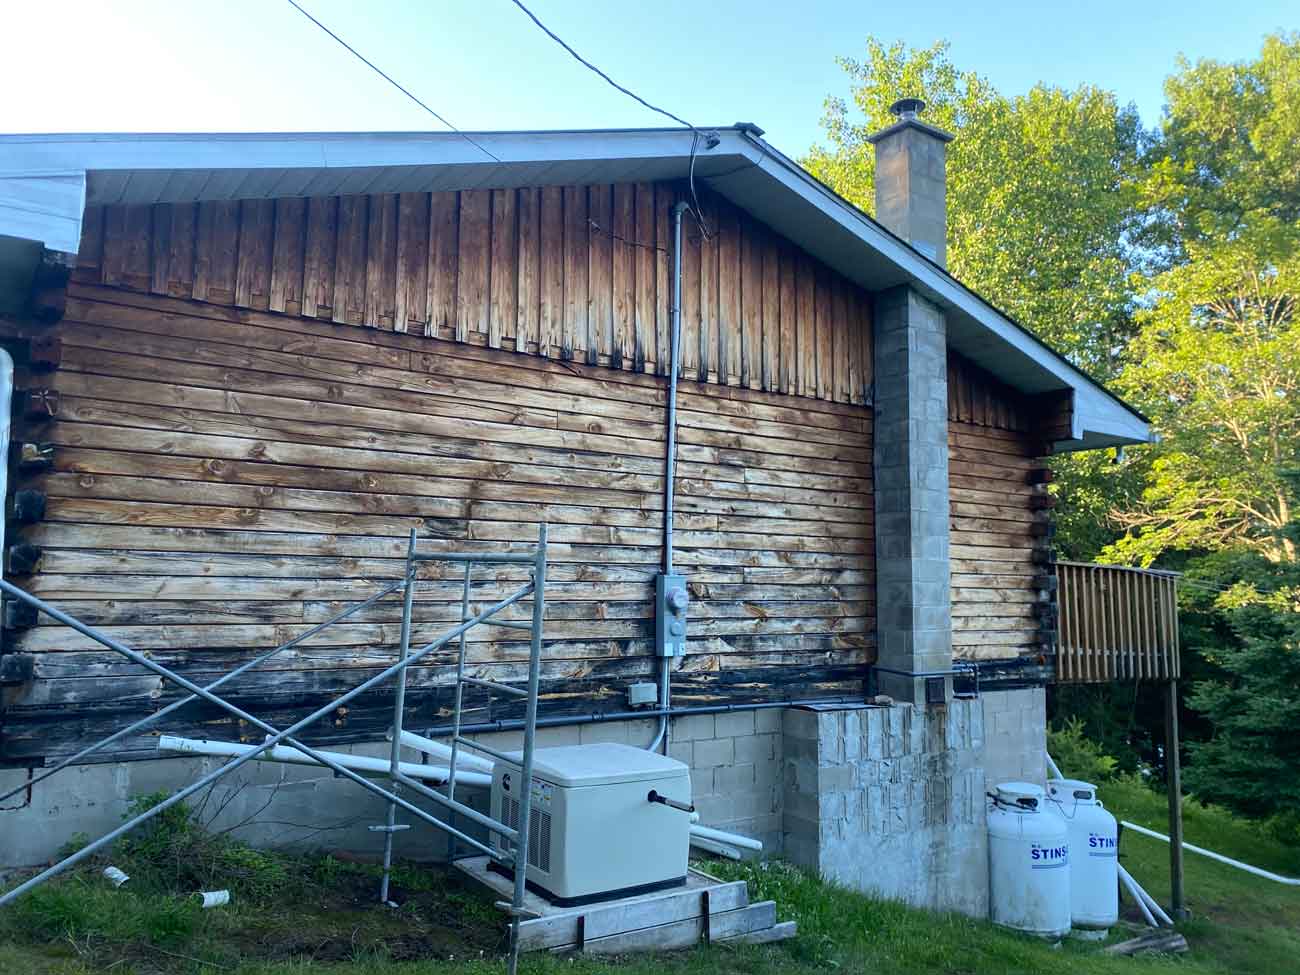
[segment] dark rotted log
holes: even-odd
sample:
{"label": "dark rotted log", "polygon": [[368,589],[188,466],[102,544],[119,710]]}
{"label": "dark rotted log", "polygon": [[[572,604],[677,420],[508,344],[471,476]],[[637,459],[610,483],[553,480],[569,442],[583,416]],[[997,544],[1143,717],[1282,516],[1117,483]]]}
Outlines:
{"label": "dark rotted log", "polygon": [[[41,706],[24,705],[19,698],[9,709],[0,741],[0,766],[59,758],[185,695],[168,684],[157,697],[145,688],[146,677],[134,693],[79,702],[66,696]],[[861,698],[864,691],[864,667],[836,666],[801,668],[770,666],[722,672],[676,673],[673,679],[673,703],[680,707],[813,698]],[[232,718],[223,709],[198,701],[165,718],[155,730],[98,755],[97,762],[157,757],[156,734],[248,742],[261,741],[263,732]],[[324,745],[382,740],[392,722],[392,686],[387,684],[332,711],[299,737],[308,742]],[[541,687],[539,717],[547,718],[627,711],[626,679],[593,678],[544,680]],[[278,693],[273,678],[251,689],[233,689],[226,699],[278,728],[284,728],[323,706],[359,681],[359,677],[338,682],[326,691]],[[418,732],[443,728],[451,722],[454,690],[448,685],[408,690],[406,726]],[[490,697],[484,689],[467,687],[463,721],[469,725],[492,721],[512,721],[523,717],[522,699]],[[87,694],[103,691],[103,681],[85,680]]]}
{"label": "dark rotted log", "polygon": [[34,672],[34,660],[30,655],[20,654],[5,654],[0,656],[0,686],[17,686],[31,680]]}
{"label": "dark rotted log", "polygon": [[44,493],[38,490],[30,489],[23,489],[15,492],[10,500],[9,515],[12,520],[24,524],[32,524],[44,519],[46,511],[46,497]]}
{"label": "dark rotted log", "polygon": [[50,371],[58,368],[62,360],[62,342],[57,336],[43,335],[34,337],[30,340],[28,365],[34,371]]}
{"label": "dark rotted log", "polygon": [[8,547],[6,551],[5,568],[6,574],[18,576],[29,575],[34,571],[41,558],[42,551],[40,547],[26,542],[18,542]]}
{"label": "dark rotted log", "polygon": [[63,261],[53,260],[48,253],[45,258],[37,267],[29,294],[28,311],[31,317],[41,324],[49,325],[60,321],[66,312],[67,286],[70,275],[70,269]]}
{"label": "dark rotted log", "polygon": [[1029,505],[1032,510],[1049,510],[1053,509],[1057,506],[1058,500],[1054,495],[1043,493],[1037,493],[1030,496]]}
{"label": "dark rotted log", "polygon": [[20,412],[27,419],[37,421],[45,420],[58,415],[60,403],[60,395],[57,390],[49,388],[34,388],[21,391],[21,401]]}
{"label": "dark rotted log", "polygon": [[1029,533],[1033,538],[1049,539],[1054,537],[1056,533],[1056,529],[1053,523],[1046,521],[1032,522],[1029,529]]}
{"label": "dark rotted log", "polygon": [[1040,602],[1033,604],[1033,613],[1037,618],[1045,623],[1054,627],[1056,623],[1059,613],[1058,607],[1055,602]]}
{"label": "dark rotted log", "polygon": [[1049,468],[1037,468],[1029,470],[1026,476],[1028,485],[1044,485],[1053,482],[1053,471]]}
{"label": "dark rotted log", "polygon": [[3,618],[3,629],[13,631],[27,629],[35,625],[38,621],[38,611],[28,603],[13,599],[6,599],[4,603]]}
{"label": "dark rotted log", "polygon": [[1042,566],[1052,564],[1056,559],[1056,554],[1054,549],[1050,547],[1039,547],[1031,550],[1031,560],[1035,565]]}
{"label": "dark rotted log", "polygon": [[1055,593],[1058,589],[1058,580],[1056,576],[1049,574],[1040,574],[1033,577],[1032,587],[1041,592]]}
{"label": "dark rotted log", "polygon": [[48,469],[53,462],[54,445],[46,443],[23,442],[10,447],[15,451],[18,468],[26,472],[33,472]]}

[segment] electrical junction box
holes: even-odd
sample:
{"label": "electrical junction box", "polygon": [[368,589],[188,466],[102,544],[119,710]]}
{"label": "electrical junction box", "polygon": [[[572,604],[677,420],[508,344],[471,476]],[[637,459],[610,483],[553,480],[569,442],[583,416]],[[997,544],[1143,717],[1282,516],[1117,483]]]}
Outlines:
{"label": "electrical junction box", "polygon": [[689,594],[685,577],[678,574],[661,573],[656,576],[656,652],[661,657],[680,656],[684,654],[687,628],[687,611],[689,603]]}
{"label": "electrical junction box", "polygon": [[655,704],[658,702],[658,688],[653,682],[638,682],[628,685],[628,702],[631,707]]}
{"label": "electrical junction box", "polygon": [[[685,885],[687,873],[690,813],[650,800],[650,793],[688,805],[692,802],[689,769],[683,762],[616,742],[537,749],[534,753],[527,878],[528,888],[562,906],[578,905]],[[517,828],[523,789],[519,767],[497,761],[491,787],[491,815],[508,826]],[[505,838],[494,835],[492,841],[499,851],[510,848]]]}

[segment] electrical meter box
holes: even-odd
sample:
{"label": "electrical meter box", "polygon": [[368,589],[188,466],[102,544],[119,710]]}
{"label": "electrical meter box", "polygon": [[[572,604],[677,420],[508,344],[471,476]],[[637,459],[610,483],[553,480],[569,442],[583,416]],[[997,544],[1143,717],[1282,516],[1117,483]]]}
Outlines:
{"label": "electrical meter box", "polygon": [[[639,748],[615,743],[594,744],[535,749],[532,784],[527,881],[530,889],[561,906],[579,905],[684,885],[687,877],[690,813],[650,799],[651,794],[689,806],[691,799],[689,768],[682,762]],[[525,788],[519,767],[497,761],[491,785],[491,816],[516,829]],[[496,835],[491,842],[501,851],[512,845]]]}
{"label": "electrical meter box", "polygon": [[679,656],[684,655],[689,594],[685,577],[674,573],[659,573],[656,577],[656,652],[661,657]]}

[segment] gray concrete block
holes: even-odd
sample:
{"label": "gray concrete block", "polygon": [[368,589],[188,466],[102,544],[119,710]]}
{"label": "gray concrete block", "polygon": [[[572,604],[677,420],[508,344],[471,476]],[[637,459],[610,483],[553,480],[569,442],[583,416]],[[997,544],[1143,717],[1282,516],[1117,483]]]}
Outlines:
{"label": "gray concrete block", "polygon": [[607,722],[583,725],[579,727],[581,744],[604,743],[613,743],[643,745],[648,743],[649,739],[643,741],[638,738],[635,742],[630,737],[629,722]]}
{"label": "gray concrete block", "polygon": [[735,760],[734,739],[728,738],[709,740],[698,740],[694,742],[694,767],[703,769],[713,767],[731,765]]}
{"label": "gray concrete block", "polygon": [[715,733],[717,737],[738,737],[744,735],[752,735],[755,731],[755,713],[750,711],[719,714],[715,716]]}
{"label": "gray concrete block", "polygon": [[736,764],[721,766],[713,770],[714,789],[715,793],[738,793],[752,790],[756,785],[755,769],[752,764]]}
{"label": "gray concrete block", "polygon": [[672,740],[683,741],[691,741],[716,738],[714,719],[714,715],[689,715],[684,717],[673,719],[671,734]]}
{"label": "gray concrete block", "polygon": [[775,763],[778,757],[778,736],[771,734],[753,734],[746,736],[734,738],[735,761],[754,764],[767,763]]}

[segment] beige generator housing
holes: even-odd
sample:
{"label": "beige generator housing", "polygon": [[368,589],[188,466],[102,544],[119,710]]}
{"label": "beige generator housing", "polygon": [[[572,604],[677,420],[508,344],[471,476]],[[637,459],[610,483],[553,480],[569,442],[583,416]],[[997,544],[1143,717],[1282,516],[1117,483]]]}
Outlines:
{"label": "beige generator housing", "polygon": [[[531,792],[532,810],[529,831],[528,887],[564,907],[683,885],[686,881],[691,814],[648,799],[651,792],[684,805],[692,801],[689,768],[680,761],[623,744],[603,743],[538,749],[535,754]],[[523,787],[519,767],[497,762],[491,788],[491,815],[506,825],[517,828]]]}

